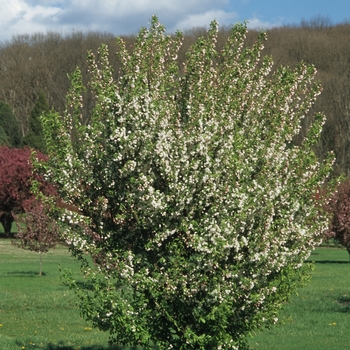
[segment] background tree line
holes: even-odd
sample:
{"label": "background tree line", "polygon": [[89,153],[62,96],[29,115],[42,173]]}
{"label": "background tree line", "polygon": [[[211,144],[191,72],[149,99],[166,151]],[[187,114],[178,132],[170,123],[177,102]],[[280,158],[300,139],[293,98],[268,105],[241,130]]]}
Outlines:
{"label": "background tree line", "polygon": [[[37,121],[37,116],[44,110],[52,108],[62,114],[65,108],[66,94],[70,83],[68,77],[78,65],[86,70],[82,72],[84,79],[87,79],[86,60],[88,50],[96,52],[101,43],[110,45],[112,53],[115,46],[115,35],[110,33],[92,32],[85,33],[75,32],[65,36],[52,32],[45,34],[22,35],[16,36],[10,41],[2,44],[0,50],[0,143],[16,146],[29,145],[44,151],[40,138],[40,126]],[[310,115],[317,111],[322,111],[328,116],[320,142],[316,147],[317,154],[322,159],[329,150],[334,150],[336,155],[335,174],[344,173],[348,178],[350,174],[350,48],[349,39],[350,23],[331,25],[330,20],[320,17],[307,21],[302,21],[300,25],[275,28],[267,31],[268,38],[264,53],[273,57],[276,66],[285,65],[293,67],[302,60],[315,65],[318,71],[317,78],[322,84],[323,90]],[[185,53],[189,47],[199,36],[206,35],[206,28],[195,28],[185,31],[184,44],[179,54],[180,65],[185,59]],[[230,27],[221,27],[218,36],[218,45],[223,45],[229,35]],[[129,48],[134,47],[135,35],[122,37]],[[258,33],[251,29],[245,44],[250,45]],[[112,67],[116,67],[114,74],[118,74],[117,55],[110,55]],[[93,105],[92,98],[84,107],[86,116]],[[304,130],[309,125],[310,121],[307,115],[303,122]]]}

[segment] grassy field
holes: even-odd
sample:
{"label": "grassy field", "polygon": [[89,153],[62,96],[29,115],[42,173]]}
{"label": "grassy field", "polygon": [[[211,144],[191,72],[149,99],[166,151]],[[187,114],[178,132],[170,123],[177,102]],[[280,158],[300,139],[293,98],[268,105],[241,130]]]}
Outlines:
{"label": "grassy field", "polygon": [[[108,334],[92,329],[90,324],[81,319],[74,294],[61,284],[58,266],[73,269],[79,278],[77,264],[70,256],[66,247],[61,246],[43,256],[43,276],[38,276],[39,266],[39,257],[37,253],[26,251],[11,245],[10,239],[0,239],[0,350],[31,349],[54,350],[62,349],[69,350],[89,350],[122,349],[118,347],[108,347]],[[316,264],[311,284],[300,291],[298,296],[293,297],[291,302],[287,304],[280,314],[280,322],[274,328],[255,335],[250,342],[253,349],[286,350],[292,349],[305,350],[329,350],[350,349],[350,333],[348,327],[350,316],[350,265],[347,251],[339,248],[318,248],[310,257]]]}
{"label": "grassy field", "polygon": [[250,343],[254,350],[329,350],[350,349],[350,334],[349,330],[350,312],[350,266],[348,253],[345,249],[333,248],[318,248],[312,253],[310,260],[315,261],[315,267],[311,284],[301,290],[281,312],[279,317],[280,321],[276,326],[255,336]]}
{"label": "grassy field", "polygon": [[65,350],[85,350],[120,349],[119,347],[108,347],[108,334],[91,328],[90,324],[81,319],[74,294],[61,284],[58,266],[78,271],[76,263],[70,256],[66,247],[61,246],[43,256],[43,276],[39,276],[39,254],[34,252],[26,251],[11,245],[11,241],[7,239],[0,239],[0,350],[26,349]]}

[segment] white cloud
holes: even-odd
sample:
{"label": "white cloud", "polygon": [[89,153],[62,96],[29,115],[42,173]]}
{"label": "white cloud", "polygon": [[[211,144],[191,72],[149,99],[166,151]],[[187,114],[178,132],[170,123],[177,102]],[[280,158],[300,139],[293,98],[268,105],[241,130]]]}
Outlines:
{"label": "white cloud", "polygon": [[[93,13],[105,13],[103,14],[113,13],[119,16],[117,17],[129,14],[147,12],[156,12],[173,11],[173,13],[184,13],[196,11],[199,9],[208,9],[213,8],[213,4],[212,0],[185,0],[165,1],[143,0],[102,0],[97,2],[96,0],[69,0],[69,9],[79,9],[83,11],[87,10]],[[215,7],[219,7],[229,2],[226,0],[216,0]]]}
{"label": "white cloud", "polygon": [[248,28],[253,29],[261,30],[265,30],[271,28],[281,26],[283,23],[282,19],[276,22],[261,21],[261,20],[256,17],[254,17],[246,21],[248,21]]}
{"label": "white cloud", "polygon": [[221,10],[212,10],[206,12],[185,16],[187,17],[180,21],[176,25],[176,29],[182,30],[191,28],[196,27],[206,27],[215,19],[220,25],[224,25],[234,23],[238,17],[237,13],[233,12],[225,12]]}
{"label": "white cloud", "polygon": [[[0,16],[0,41],[10,40],[13,35],[52,31],[60,33],[70,33],[72,30],[110,32],[115,35],[137,33],[141,26],[149,26],[149,21],[152,15],[156,14],[169,31],[182,30],[190,28],[208,26],[213,19],[217,20],[220,25],[229,25],[239,20],[237,12],[223,10],[224,6],[229,4],[229,0],[183,0],[164,1],[144,0],[16,0],[0,0],[1,11]],[[250,22],[249,26],[254,28],[271,27],[269,23],[260,21],[254,17]]]}
{"label": "white cloud", "polygon": [[[205,22],[208,24],[213,20],[216,14],[220,14],[220,18],[224,16],[224,11],[213,11],[213,4],[212,0],[187,0],[165,1],[143,0],[104,0],[97,3],[96,0],[71,0],[70,5],[60,16],[60,20],[62,24],[73,23],[84,29],[93,28],[98,31],[99,26],[102,31],[112,31],[121,34],[136,31],[142,26],[147,26],[149,20],[153,14],[157,15],[162,23],[170,30],[180,29],[176,25],[188,22],[189,26],[203,25],[203,18],[208,14],[213,16]],[[216,8],[226,4],[229,0],[218,0],[214,3]],[[192,24],[189,22],[193,20]]]}
{"label": "white cloud", "polygon": [[0,40],[10,39],[13,35],[31,33],[40,31],[45,32],[49,29],[50,24],[54,23],[53,18],[62,10],[57,7],[47,7],[40,5],[33,5],[22,0],[14,0],[10,2],[5,0],[0,0],[1,11],[0,14]]}

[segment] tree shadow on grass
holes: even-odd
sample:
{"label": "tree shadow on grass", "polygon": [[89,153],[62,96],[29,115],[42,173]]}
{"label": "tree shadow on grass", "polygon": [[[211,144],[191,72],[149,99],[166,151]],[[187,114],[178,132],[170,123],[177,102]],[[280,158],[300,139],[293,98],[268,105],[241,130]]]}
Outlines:
{"label": "tree shadow on grass", "polygon": [[0,232],[0,239],[9,239],[13,240],[14,239],[14,235],[18,232],[11,232],[11,234],[9,235],[5,235],[5,234]]}
{"label": "tree shadow on grass", "polygon": [[338,302],[342,307],[341,312],[347,313],[350,312],[350,297],[346,296],[343,296],[341,297],[337,300]]}
{"label": "tree shadow on grass", "polygon": [[[126,348],[115,346],[114,346],[113,346],[91,345],[93,346],[86,346],[78,347],[79,350],[123,350],[130,349],[130,350],[134,349],[136,350],[136,348]],[[43,348],[43,350],[75,350],[78,348],[75,346],[68,346],[63,343],[65,342],[60,342],[57,344],[53,344],[49,343],[46,347]]]}
{"label": "tree shadow on grass", "polygon": [[[101,345],[81,346],[77,347],[77,346],[66,345],[63,340],[59,342],[54,344],[50,343],[45,346],[41,347],[40,348],[40,349],[45,350],[78,350],[76,349],[83,350],[142,350],[141,348],[137,347],[125,347],[114,345]],[[23,344],[18,342],[17,341],[18,346],[23,346]]]}
{"label": "tree shadow on grass", "polygon": [[[12,272],[7,272],[7,275],[17,277],[33,277],[40,276],[38,271],[10,271]],[[42,276],[44,276],[47,274],[44,272],[42,272]]]}
{"label": "tree shadow on grass", "polygon": [[313,261],[311,258],[310,261],[314,262],[316,264],[350,264],[350,262],[349,261],[341,260],[343,261],[331,260],[319,260]]}

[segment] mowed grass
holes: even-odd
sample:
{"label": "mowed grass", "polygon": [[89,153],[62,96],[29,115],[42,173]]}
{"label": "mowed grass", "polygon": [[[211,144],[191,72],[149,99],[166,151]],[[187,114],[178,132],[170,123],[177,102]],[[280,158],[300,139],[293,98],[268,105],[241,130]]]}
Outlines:
{"label": "mowed grass", "polygon": [[279,323],[271,329],[262,332],[254,337],[250,343],[253,349],[260,350],[329,350],[350,349],[350,334],[349,330],[350,318],[350,270],[349,255],[344,248],[317,248],[312,254],[309,260],[316,262],[311,283],[299,291],[284,308],[279,314]]}
{"label": "mowed grass", "polygon": [[35,349],[55,350],[59,349],[72,350],[77,349],[81,350],[120,349],[119,347],[108,347],[108,334],[91,328],[91,325],[81,318],[75,295],[67,287],[63,286],[60,280],[59,267],[72,269],[79,279],[78,266],[70,256],[67,247],[59,246],[54,250],[43,255],[43,276],[39,276],[39,254],[21,249],[12,245],[10,239],[0,239],[0,350]]}
{"label": "mowed grass", "polygon": [[[73,293],[61,284],[58,266],[71,269],[80,279],[77,263],[71,258],[67,248],[61,245],[43,256],[43,276],[39,277],[39,257],[37,253],[28,251],[12,246],[10,239],[0,239],[0,350],[31,349],[56,350],[60,349],[76,350],[132,349],[114,346],[108,347],[108,334],[91,328],[91,325],[82,319]],[[350,333],[347,328],[350,323],[350,266],[347,250],[338,248],[318,248],[311,256],[310,260],[315,261],[315,267],[311,284],[299,291],[299,295],[294,296],[281,312],[279,323],[270,330],[266,330],[254,336],[249,343],[254,350],[286,350],[292,349],[305,350],[327,350],[350,349]]]}

